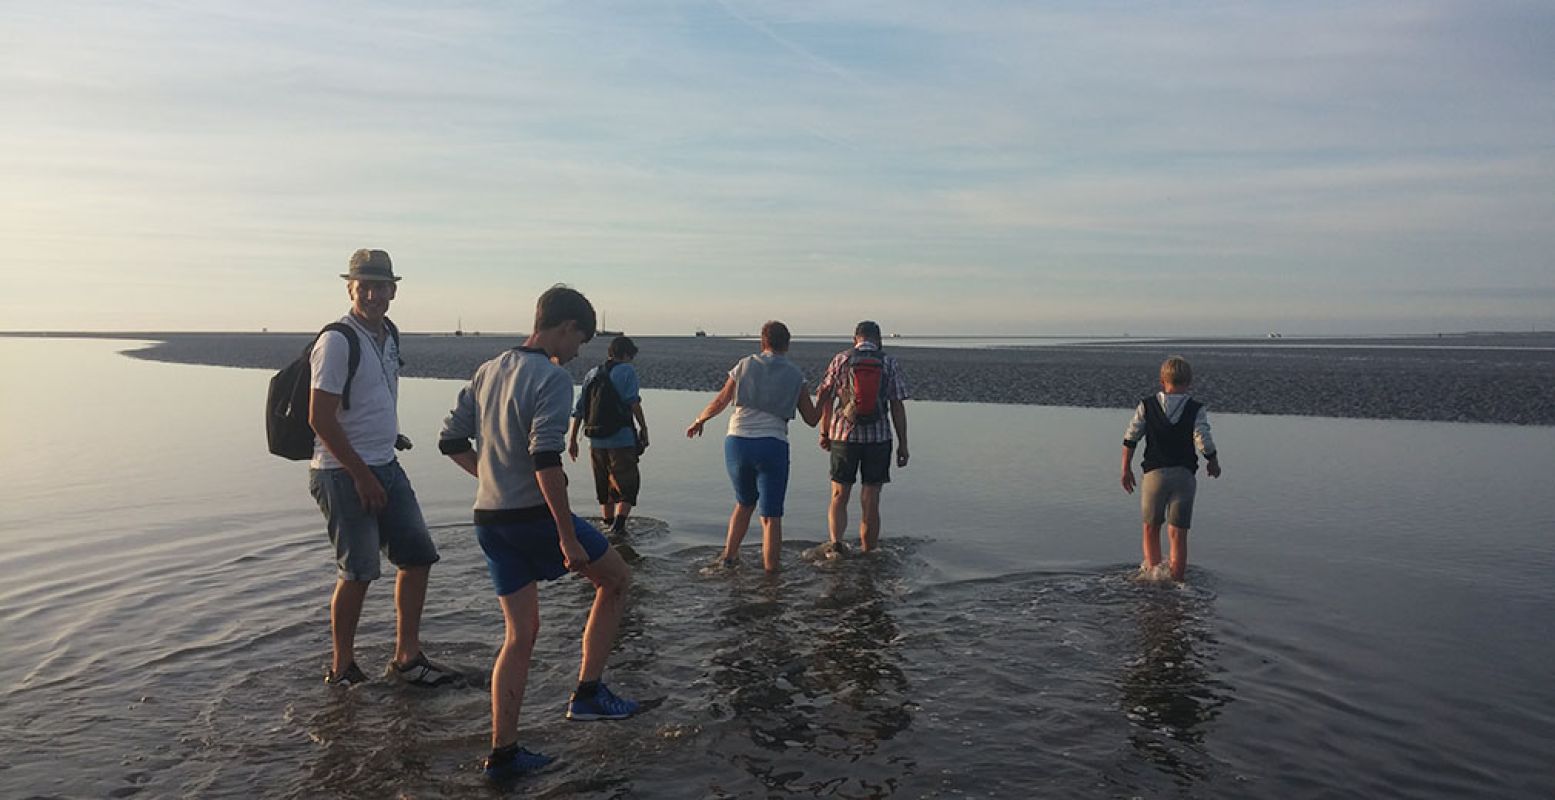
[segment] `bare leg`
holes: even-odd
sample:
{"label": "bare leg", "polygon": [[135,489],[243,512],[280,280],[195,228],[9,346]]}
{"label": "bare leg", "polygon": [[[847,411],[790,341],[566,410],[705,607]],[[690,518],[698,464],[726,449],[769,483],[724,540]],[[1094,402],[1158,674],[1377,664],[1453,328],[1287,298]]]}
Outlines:
{"label": "bare leg", "polygon": [[429,579],[430,565],[399,569],[396,582],[395,603],[397,616],[395,662],[399,664],[406,664],[415,659],[422,649],[419,637],[419,631]]}
{"label": "bare leg", "polygon": [[631,504],[623,500],[617,503],[615,507],[615,516],[618,525],[624,525],[633,507]]}
{"label": "bare leg", "polygon": [[[1173,580],[1180,582],[1184,581],[1188,554],[1188,537],[1189,529],[1168,525],[1168,532],[1170,543],[1170,567]],[[1159,549],[1157,555],[1159,559]]]}
{"label": "bare leg", "polygon": [[737,560],[740,546],[748,530],[751,518],[755,510],[755,505],[744,506],[737,503],[730,517],[725,548],[721,556],[722,560]]}
{"label": "bare leg", "polygon": [[880,504],[882,485],[878,484],[863,484],[861,491],[861,521],[860,534],[861,550],[865,552],[871,551],[877,547],[881,529]]}
{"label": "bare leg", "polygon": [[492,722],[492,747],[496,749],[516,743],[518,739],[518,721],[526,686],[533,649],[539,625],[538,595],[536,585],[531,583],[517,591],[498,598],[505,620],[505,640],[493,666],[491,688]]}
{"label": "bare leg", "polygon": [[371,582],[342,579],[337,580],[331,603],[331,631],[333,651],[332,670],[337,674],[343,672],[354,660],[354,640],[366,593]]}
{"label": "bare leg", "polygon": [[1160,536],[1160,523],[1145,522],[1143,526],[1142,546],[1144,563],[1146,567],[1153,568],[1161,563]]}
{"label": "bare leg", "polygon": [[770,517],[762,516],[761,521],[763,532],[763,564],[766,572],[773,573],[779,571],[782,545],[782,517]]}
{"label": "bare leg", "polygon": [[611,504],[603,504],[600,506],[601,512],[601,518],[607,525],[612,523],[614,518],[614,506]]}
{"label": "bare leg", "polygon": [[630,582],[630,571],[618,552],[611,548],[597,561],[588,565],[581,572],[596,585],[596,594],[583,635],[579,682],[599,680],[614,642],[624,608],[626,589]]}
{"label": "bare leg", "polygon": [[847,525],[847,506],[851,493],[851,485],[833,481],[831,499],[828,514],[830,541],[834,544],[841,544]]}

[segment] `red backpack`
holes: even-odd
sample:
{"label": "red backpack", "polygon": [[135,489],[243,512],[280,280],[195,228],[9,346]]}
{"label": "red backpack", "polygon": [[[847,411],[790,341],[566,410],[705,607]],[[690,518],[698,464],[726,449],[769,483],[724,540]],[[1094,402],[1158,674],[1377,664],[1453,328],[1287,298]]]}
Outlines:
{"label": "red backpack", "polygon": [[870,425],[881,419],[887,404],[884,353],[879,348],[870,350],[854,349],[848,358],[845,375],[841,383],[842,415],[855,425]]}

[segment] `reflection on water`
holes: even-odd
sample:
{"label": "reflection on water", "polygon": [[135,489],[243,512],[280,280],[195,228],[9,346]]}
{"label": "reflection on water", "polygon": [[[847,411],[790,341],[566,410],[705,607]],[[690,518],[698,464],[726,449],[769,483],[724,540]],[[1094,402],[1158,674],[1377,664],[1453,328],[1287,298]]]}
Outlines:
{"label": "reflection on water", "polygon": [[835,625],[820,631],[816,657],[816,681],[853,712],[833,721],[830,731],[847,745],[835,754],[855,759],[875,753],[880,742],[888,740],[911,726],[912,719],[907,700],[912,691],[893,645],[900,633],[888,607],[891,602],[878,587],[882,571],[890,569],[891,550],[878,557],[871,556],[830,571],[823,581],[823,591],[816,604],[822,615],[834,615]]}
{"label": "reflection on water", "polygon": [[[543,621],[524,712],[524,737],[560,761],[519,789],[525,796],[569,798],[836,797],[1555,797],[1548,744],[1555,736],[1549,665],[1555,661],[1555,556],[1545,495],[1555,429],[1222,415],[1216,423],[1242,454],[1239,471],[1208,487],[1195,571],[1185,591],[1128,582],[1138,515],[1115,488],[1115,411],[916,403],[912,415],[918,462],[891,488],[887,549],[874,557],[808,564],[795,555],[824,534],[825,461],[819,448],[795,448],[792,540],[785,571],[772,583],[756,571],[701,575],[723,538],[728,486],[705,450],[663,442],[651,452],[652,496],[632,522],[634,585],[608,675],[622,692],[658,704],[622,724],[570,724],[562,717],[591,593],[585,581],[567,579],[542,588]],[[470,684],[424,693],[377,680],[343,695],[324,687],[332,558],[299,466],[266,456],[253,411],[268,374],[151,363],[116,356],[120,343],[0,339],[0,355],[31,380],[6,384],[0,469],[0,672],[13,678],[0,692],[0,797],[492,797],[478,770],[490,734],[486,679],[503,627],[469,520],[470,480],[426,444],[457,385],[411,380],[402,386],[401,415],[423,444],[404,457],[430,519],[441,554],[425,608],[428,655],[471,671]],[[374,587],[358,636],[364,667],[377,674],[392,654],[392,584]],[[695,415],[706,395],[659,391],[647,399],[661,419]],[[201,402],[167,404],[167,386],[187,387]]]}
{"label": "reflection on water", "polygon": [[1214,654],[1217,646],[1209,620],[1210,603],[1192,588],[1141,584],[1134,614],[1136,656],[1127,664],[1120,682],[1120,706],[1130,722],[1129,741],[1138,755],[1172,777],[1185,787],[1209,776],[1207,737],[1211,723],[1230,699],[1227,687],[1212,675]]}
{"label": "reflection on water", "polygon": [[911,726],[910,686],[894,648],[899,632],[890,611],[891,600],[879,586],[893,581],[889,559],[869,557],[828,563],[819,573],[819,596],[815,594],[816,573],[802,573],[799,581],[763,577],[756,588],[731,583],[728,605],[716,617],[721,639],[709,661],[718,696],[710,709],[743,733],[755,750],[730,741],[714,747],[770,792],[872,798],[890,797],[914,767],[912,759],[890,758],[881,763],[869,762],[883,743]]}

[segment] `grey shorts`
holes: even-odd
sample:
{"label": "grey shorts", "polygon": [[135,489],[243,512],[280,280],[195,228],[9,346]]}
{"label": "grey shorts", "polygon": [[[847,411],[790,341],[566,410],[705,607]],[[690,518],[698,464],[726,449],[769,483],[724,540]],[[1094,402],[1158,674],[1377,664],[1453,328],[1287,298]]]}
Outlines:
{"label": "grey shorts", "polygon": [[430,566],[440,558],[429,532],[410,481],[396,460],[384,465],[370,467],[387,494],[387,504],[375,515],[367,514],[361,504],[352,478],[345,469],[310,469],[309,490],[326,518],[329,536],[335,550],[338,575],[342,580],[371,581],[381,577],[379,550],[397,567]]}
{"label": "grey shorts", "polygon": [[1191,527],[1194,499],[1196,491],[1196,475],[1185,467],[1163,467],[1144,473],[1141,484],[1141,506],[1143,523],[1158,525],[1164,521],[1171,526],[1186,529]]}

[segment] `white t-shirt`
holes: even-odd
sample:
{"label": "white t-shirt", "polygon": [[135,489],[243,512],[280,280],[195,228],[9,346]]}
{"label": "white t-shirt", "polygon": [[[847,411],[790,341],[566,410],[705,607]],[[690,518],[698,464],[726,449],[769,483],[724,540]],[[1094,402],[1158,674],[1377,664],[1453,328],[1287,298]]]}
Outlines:
{"label": "white t-shirt", "polygon": [[[377,342],[376,337],[348,313],[340,321],[352,326],[357,331],[360,347],[360,360],[352,382],[349,409],[341,408],[338,418],[349,442],[360,458],[371,467],[386,464],[395,459],[394,445],[398,434],[397,411],[397,384],[399,369],[399,354],[394,338],[385,331],[382,347]],[[348,370],[349,344],[344,335],[331,330],[319,338],[311,353],[311,388],[338,395],[343,394]],[[341,468],[341,464],[316,436],[311,467],[321,469]]]}
{"label": "white t-shirt", "polygon": [[[782,411],[786,410],[791,418],[798,393],[804,391],[803,373],[782,355],[765,352],[739,360],[729,373],[729,377],[737,383],[735,407],[729,423],[728,435],[741,438],[774,438],[787,442],[788,420],[758,406],[762,405]],[[741,398],[749,398],[750,402],[742,403]]]}
{"label": "white t-shirt", "polygon": [[727,435],[743,438],[761,438],[768,437],[788,441],[787,433],[788,422],[768,412],[750,407],[736,406],[730,421]]}

